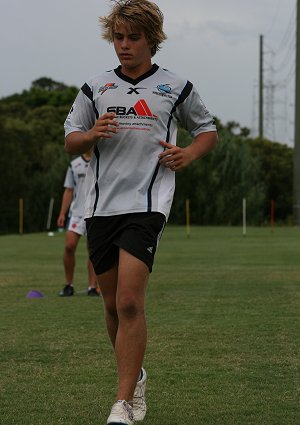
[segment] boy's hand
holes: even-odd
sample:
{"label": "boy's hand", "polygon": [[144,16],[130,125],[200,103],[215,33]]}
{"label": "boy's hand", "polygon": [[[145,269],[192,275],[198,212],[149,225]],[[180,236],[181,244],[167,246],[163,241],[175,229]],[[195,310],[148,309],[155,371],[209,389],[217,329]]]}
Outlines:
{"label": "boy's hand", "polygon": [[89,134],[89,138],[96,141],[100,138],[111,138],[118,130],[118,123],[115,119],[116,115],[115,113],[106,113],[99,117],[95,124],[87,133]]}
{"label": "boy's hand", "polygon": [[169,168],[173,171],[177,171],[181,170],[187,166],[191,161],[191,159],[187,148],[182,148],[166,142],[160,140],[160,144],[166,149],[159,155],[159,163],[167,168]]}

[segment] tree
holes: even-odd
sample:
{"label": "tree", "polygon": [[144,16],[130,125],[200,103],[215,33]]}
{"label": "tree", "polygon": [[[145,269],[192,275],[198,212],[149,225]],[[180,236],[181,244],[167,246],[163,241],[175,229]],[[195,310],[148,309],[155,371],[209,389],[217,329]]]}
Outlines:
{"label": "tree", "polygon": [[275,201],[276,215],[276,219],[284,222],[288,220],[292,215],[293,196],[292,192],[293,182],[293,149],[285,145],[266,140],[256,139],[249,139],[247,142],[255,156],[261,160],[260,179],[265,182],[267,200],[264,209],[264,215],[267,220],[269,218],[271,201]]}
{"label": "tree", "polygon": [[[30,90],[0,100],[0,110],[1,114],[0,125],[1,154],[0,163],[1,182],[8,182],[0,186],[0,197],[5,200],[5,208],[1,215],[0,222],[0,232],[16,232],[18,228],[18,201],[21,196],[24,200],[24,221],[25,231],[39,231],[45,229],[50,198],[53,196],[60,200],[63,189],[63,178],[70,158],[63,150],[64,138],[63,123],[66,116],[78,90],[50,80],[46,81],[42,79],[33,83]],[[59,203],[56,201],[53,215],[58,215]]]}
{"label": "tree", "polygon": [[[252,223],[259,224],[263,219],[264,205],[266,196],[264,184],[260,179],[260,162],[253,154],[249,146],[238,137],[232,134],[230,125],[230,131],[222,130],[219,135],[219,144],[207,157],[193,163],[188,168],[176,174],[177,186],[173,211],[170,219],[181,223],[185,221],[184,210],[185,198],[189,198],[191,205],[191,219],[194,224],[240,224],[242,217],[242,199],[247,198],[249,219]],[[184,146],[192,140],[182,129],[179,133],[179,145]]]}
{"label": "tree", "polygon": [[[25,232],[41,231],[45,229],[50,198],[55,197],[53,217],[57,216],[63,189],[63,180],[70,157],[63,151],[64,137],[63,124],[72,103],[77,95],[78,89],[53,80],[47,77],[42,77],[33,82],[29,90],[0,99],[0,141],[1,145],[0,168],[0,198],[6,202],[0,216],[0,233],[18,232],[18,203],[20,197],[24,198],[25,212]],[[224,124],[216,118],[220,142],[216,148],[206,157],[193,163],[186,169],[176,174],[177,186],[170,218],[171,223],[185,224],[185,200],[189,197],[191,206],[191,220],[193,224],[240,224],[242,215],[242,199],[247,197],[247,214],[249,222],[259,224],[269,221],[270,200],[275,201],[277,219],[283,222],[287,220],[292,211],[292,148],[265,140],[251,139],[249,129],[242,127],[235,121]],[[178,145],[187,146],[192,140],[188,133],[180,128],[178,134]]]}
{"label": "tree", "polygon": [[31,87],[33,89],[39,89],[49,91],[49,92],[54,91],[60,91],[65,90],[68,88],[67,87],[64,83],[58,82],[55,81],[50,78],[46,77],[42,77],[32,82]]}

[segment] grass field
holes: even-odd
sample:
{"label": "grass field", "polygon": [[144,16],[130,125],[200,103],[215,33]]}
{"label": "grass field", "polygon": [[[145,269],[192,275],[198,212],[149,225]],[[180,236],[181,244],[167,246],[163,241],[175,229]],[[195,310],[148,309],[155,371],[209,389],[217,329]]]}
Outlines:
{"label": "grass field", "polygon": [[[145,362],[149,377],[147,390],[148,412],[144,424],[153,425],[295,425],[300,422],[300,229],[296,228],[249,228],[247,237],[243,237],[240,228],[193,227],[190,238],[186,237],[184,228],[168,226],[160,244],[147,293],[147,310],[149,339]],[[57,295],[64,283],[62,261],[64,234],[49,237],[45,234],[0,236],[0,336],[0,424],[8,425],[104,425],[114,399],[116,386],[115,363],[105,329],[102,310],[102,300],[87,297],[84,293],[86,286],[86,259],[85,240],[81,241],[78,251],[75,287],[78,293],[73,298],[61,299]],[[46,296],[41,299],[27,299],[26,295],[32,288],[40,291]]]}

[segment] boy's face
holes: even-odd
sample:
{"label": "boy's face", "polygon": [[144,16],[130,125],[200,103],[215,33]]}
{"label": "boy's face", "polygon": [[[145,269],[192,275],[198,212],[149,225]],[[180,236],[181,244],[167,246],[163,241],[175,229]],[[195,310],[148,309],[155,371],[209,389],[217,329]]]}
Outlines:
{"label": "boy's face", "polygon": [[114,47],[121,64],[123,73],[136,74],[137,77],[148,71],[151,67],[151,47],[145,37],[144,30],[132,29],[129,25],[121,24],[116,27],[114,34]]}

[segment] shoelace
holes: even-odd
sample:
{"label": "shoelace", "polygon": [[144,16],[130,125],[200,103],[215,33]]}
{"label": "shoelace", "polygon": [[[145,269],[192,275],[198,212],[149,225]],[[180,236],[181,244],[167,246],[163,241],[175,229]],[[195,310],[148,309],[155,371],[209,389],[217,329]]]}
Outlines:
{"label": "shoelace", "polygon": [[139,403],[137,402],[141,401],[139,400],[144,398],[144,388],[142,384],[138,385],[137,385],[134,393],[134,397],[132,398],[135,400],[133,401]]}
{"label": "shoelace", "polygon": [[134,419],[132,408],[125,400],[123,403],[123,405],[124,407],[128,413],[129,419],[132,420]]}
{"label": "shoelace", "polygon": [[[119,409],[120,405],[122,405],[128,414],[130,420],[133,420],[133,412],[131,406],[124,400],[118,400],[115,405],[114,405],[112,410],[113,412],[114,413],[119,414]],[[125,416],[124,419],[126,419]]]}

